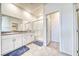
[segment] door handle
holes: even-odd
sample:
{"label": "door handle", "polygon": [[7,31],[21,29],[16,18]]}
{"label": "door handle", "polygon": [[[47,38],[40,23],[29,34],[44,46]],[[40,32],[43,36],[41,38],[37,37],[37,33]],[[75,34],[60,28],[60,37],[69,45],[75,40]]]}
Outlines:
{"label": "door handle", "polygon": [[79,32],[79,30],[76,31]]}

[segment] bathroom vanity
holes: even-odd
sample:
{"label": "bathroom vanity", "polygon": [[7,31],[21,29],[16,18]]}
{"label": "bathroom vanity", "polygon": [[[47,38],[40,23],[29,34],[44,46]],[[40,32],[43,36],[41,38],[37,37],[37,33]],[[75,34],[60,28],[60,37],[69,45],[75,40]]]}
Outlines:
{"label": "bathroom vanity", "polygon": [[34,39],[32,34],[34,34],[26,31],[17,31],[15,32],[3,32],[1,33],[2,35],[1,34],[2,38],[2,55],[3,55],[17,49],[18,48],[24,45],[26,45],[30,43],[34,40]]}

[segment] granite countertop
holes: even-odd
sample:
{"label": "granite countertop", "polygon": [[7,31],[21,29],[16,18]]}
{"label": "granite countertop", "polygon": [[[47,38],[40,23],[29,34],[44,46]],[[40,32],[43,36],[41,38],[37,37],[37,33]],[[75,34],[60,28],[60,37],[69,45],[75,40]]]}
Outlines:
{"label": "granite countertop", "polygon": [[33,31],[7,31],[5,32],[1,32],[1,36],[7,35],[11,35],[20,34],[29,33],[33,33]]}

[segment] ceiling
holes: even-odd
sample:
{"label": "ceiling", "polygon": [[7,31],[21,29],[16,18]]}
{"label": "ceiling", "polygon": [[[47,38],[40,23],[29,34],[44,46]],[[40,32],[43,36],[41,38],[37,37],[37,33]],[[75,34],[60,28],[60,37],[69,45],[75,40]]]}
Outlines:
{"label": "ceiling", "polygon": [[25,10],[35,16],[38,17],[42,15],[43,15],[43,4],[41,3],[15,3],[15,5]]}

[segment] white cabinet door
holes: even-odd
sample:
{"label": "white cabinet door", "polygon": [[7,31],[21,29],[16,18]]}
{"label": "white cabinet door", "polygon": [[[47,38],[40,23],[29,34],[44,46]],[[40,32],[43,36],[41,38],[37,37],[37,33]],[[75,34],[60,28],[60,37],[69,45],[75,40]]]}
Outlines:
{"label": "white cabinet door", "polygon": [[26,45],[27,43],[27,34],[24,34],[23,37],[23,45]]}
{"label": "white cabinet door", "polygon": [[3,36],[2,39],[2,55],[10,52],[14,50],[13,40],[11,36]]}
{"label": "white cabinet door", "polygon": [[31,33],[28,33],[27,36],[27,44],[32,42],[33,41],[33,37]]}
{"label": "white cabinet door", "polygon": [[29,33],[25,34],[23,36],[23,45],[25,45],[32,42],[34,40],[32,35]]}
{"label": "white cabinet door", "polygon": [[2,36],[2,55],[3,55],[12,51],[22,46],[22,41],[23,37],[22,39],[22,34],[15,34],[17,35],[12,35]]}
{"label": "white cabinet door", "polygon": [[22,46],[22,41],[23,37],[22,39],[22,34],[18,34],[14,36],[15,40],[14,42],[15,48],[16,49]]}

